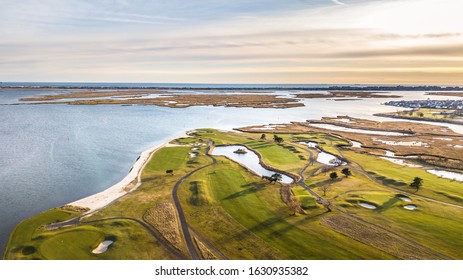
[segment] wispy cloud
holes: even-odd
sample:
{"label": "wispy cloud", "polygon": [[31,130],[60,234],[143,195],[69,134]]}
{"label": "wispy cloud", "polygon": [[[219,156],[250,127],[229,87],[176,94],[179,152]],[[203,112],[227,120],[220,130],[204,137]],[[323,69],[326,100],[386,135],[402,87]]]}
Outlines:
{"label": "wispy cloud", "polygon": [[[460,81],[463,74],[463,35],[460,31],[463,21],[459,14],[460,1],[450,0],[443,6],[436,0],[349,1],[342,9],[326,0],[300,1],[261,0],[252,3],[244,0],[227,1],[205,0],[179,1],[99,0],[47,0],[39,1],[29,0],[19,1],[7,0],[0,11],[0,62],[6,67],[0,67],[1,80],[52,80],[202,82],[237,82],[358,83],[380,81],[412,82],[425,80],[429,83]],[[343,0],[331,2],[343,5]]]}
{"label": "wispy cloud", "polygon": [[337,0],[331,0],[332,2],[338,5],[344,5],[346,4]]}

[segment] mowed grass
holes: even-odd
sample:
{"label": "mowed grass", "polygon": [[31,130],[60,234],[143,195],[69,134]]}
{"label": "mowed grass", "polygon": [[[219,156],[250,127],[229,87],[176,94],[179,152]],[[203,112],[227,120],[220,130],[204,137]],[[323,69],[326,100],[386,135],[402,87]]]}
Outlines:
{"label": "mowed grass", "polygon": [[366,171],[371,172],[372,176],[380,179],[377,181],[384,181],[386,186],[392,187],[402,191],[406,191],[413,194],[416,190],[408,186],[416,176],[423,179],[423,185],[416,194],[447,202],[463,205],[463,183],[457,181],[441,178],[437,176],[420,169],[416,168],[401,166],[371,155],[361,154],[350,151],[347,151],[343,154],[348,158],[363,166]]}
{"label": "mowed grass", "polygon": [[[182,188],[181,195],[185,210],[188,216],[188,221],[222,251],[231,258],[246,258],[269,259],[279,258],[288,259],[342,259],[375,258],[390,258],[392,257],[378,250],[364,245],[335,232],[330,229],[319,224],[319,217],[324,216],[325,210],[319,207],[314,207],[313,202],[307,201],[308,215],[293,216],[286,205],[281,201],[278,184],[269,184],[247,172],[236,163],[225,161],[198,174],[199,178],[208,178],[203,184],[203,188],[211,190],[202,192],[207,195],[208,205],[190,205],[189,200],[188,183]],[[198,181],[197,177],[190,180]],[[299,197],[303,195],[299,190]],[[221,223],[222,219],[228,222]]]}
{"label": "mowed grass", "polygon": [[[463,241],[461,233],[463,232],[463,209],[426,201],[418,198],[412,198],[412,202],[406,202],[398,198],[395,193],[379,192],[360,192],[362,193],[349,194],[339,199],[338,204],[342,206],[345,210],[375,224],[382,225],[387,225],[387,228],[418,243],[444,254],[452,258],[459,259],[463,259]],[[378,206],[375,210],[365,209],[358,204],[362,201],[370,202]],[[404,208],[404,205],[415,204],[418,208],[412,211]]]}
{"label": "mowed grass", "polygon": [[41,240],[41,235],[44,231],[39,228],[43,225],[66,220],[78,215],[80,213],[56,209],[51,209],[23,221],[17,225],[11,234],[5,253],[5,259],[27,259],[40,258],[40,256],[37,252],[37,243],[33,240]]}
{"label": "mowed grass", "polygon": [[[366,191],[377,190],[385,190],[385,188],[369,179],[369,178],[349,165],[345,165],[338,167],[334,167],[330,170],[326,172],[322,172],[318,171],[315,175],[311,176],[312,170],[310,167],[305,173],[305,184],[319,195],[325,198],[332,198],[343,193],[362,190]],[[352,174],[347,177],[340,172],[345,168],[349,168]],[[337,172],[338,178],[334,180],[330,178],[330,173]],[[325,188],[327,192],[323,192]]]}
{"label": "mowed grass", "polygon": [[63,260],[70,259],[80,260],[91,259],[97,259],[95,255],[90,252],[101,242],[104,241],[104,233],[93,230],[88,227],[81,227],[79,229],[68,231],[64,231],[61,233],[54,234],[42,242],[39,249],[41,254],[47,259],[57,260],[59,259]]}
{"label": "mowed grass", "polygon": [[174,170],[174,174],[189,158],[189,152],[191,152],[191,147],[166,147],[168,148],[163,148],[156,152],[153,156],[151,160],[147,165],[143,171],[142,175],[144,175],[153,172],[153,171],[164,172],[167,170]]}

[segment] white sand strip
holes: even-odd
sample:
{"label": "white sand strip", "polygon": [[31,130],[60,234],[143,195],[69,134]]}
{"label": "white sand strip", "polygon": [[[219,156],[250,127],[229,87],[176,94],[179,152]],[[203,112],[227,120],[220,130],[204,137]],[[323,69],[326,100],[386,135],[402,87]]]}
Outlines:
{"label": "white sand strip", "polygon": [[[141,172],[145,166],[149,161],[153,153],[165,146],[169,146],[169,142],[175,139],[182,137],[189,137],[185,134],[181,134],[165,142],[147,150],[141,153],[140,157],[135,163],[127,176],[119,182],[105,190],[95,194],[73,202],[67,204],[69,205],[81,207],[85,207],[90,209],[86,214],[91,213],[108,205],[123,196],[137,189],[141,184]],[[136,179],[137,179],[136,185],[128,191],[124,190]]]}
{"label": "white sand strip", "polygon": [[96,248],[91,252],[94,254],[100,254],[106,252],[108,248],[113,242],[114,241],[106,240],[99,244],[97,248]]}

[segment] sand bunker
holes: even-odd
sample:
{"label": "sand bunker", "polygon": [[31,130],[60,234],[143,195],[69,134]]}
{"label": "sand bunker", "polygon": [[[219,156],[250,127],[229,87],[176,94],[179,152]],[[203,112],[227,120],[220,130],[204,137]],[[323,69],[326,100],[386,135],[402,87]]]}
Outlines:
{"label": "sand bunker", "polygon": [[417,209],[417,206],[413,204],[408,204],[410,205],[406,205],[405,204],[404,209],[413,211],[413,210]]}
{"label": "sand bunker", "polygon": [[411,198],[407,197],[409,196],[401,195],[397,195],[397,197],[403,201],[407,202],[411,202],[412,201]]}
{"label": "sand bunker", "polygon": [[367,209],[373,210],[377,208],[377,206],[373,204],[366,202],[360,202],[359,205]]}
{"label": "sand bunker", "polygon": [[109,240],[105,240],[99,244],[97,248],[96,248],[91,252],[94,254],[100,254],[106,252],[108,248],[113,242],[114,241]]}

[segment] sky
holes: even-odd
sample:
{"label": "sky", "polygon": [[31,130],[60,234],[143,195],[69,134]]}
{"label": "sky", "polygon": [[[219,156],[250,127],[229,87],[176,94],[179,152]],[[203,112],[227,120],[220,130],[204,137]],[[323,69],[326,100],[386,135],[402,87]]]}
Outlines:
{"label": "sky", "polygon": [[21,0],[0,0],[0,81],[65,82],[134,82],[175,83],[280,83],[317,84],[324,83],[339,84],[412,84],[463,85],[463,1],[457,0],[201,0],[146,1],[142,0]]}

